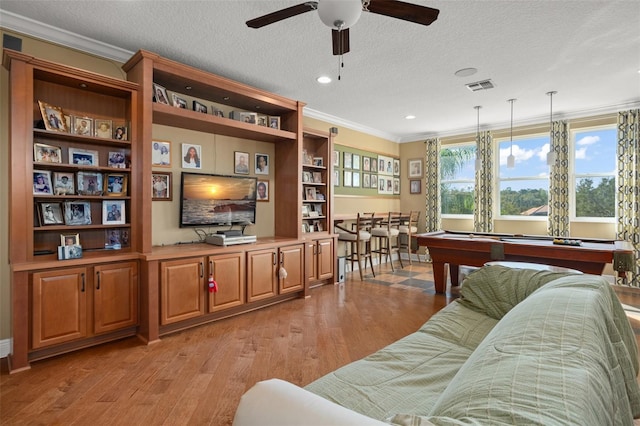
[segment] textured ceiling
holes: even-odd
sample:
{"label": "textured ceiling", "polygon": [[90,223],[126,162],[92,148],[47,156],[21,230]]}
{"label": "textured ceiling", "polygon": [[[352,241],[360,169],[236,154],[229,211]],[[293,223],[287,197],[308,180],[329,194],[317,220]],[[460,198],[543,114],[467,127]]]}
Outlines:
{"label": "textured ceiling", "polygon": [[[16,15],[123,49],[125,55],[142,49],[306,103],[308,114],[398,141],[405,141],[475,131],[477,118],[474,106],[481,105],[480,120],[482,129],[509,126],[510,108],[507,99],[518,98],[514,106],[514,125],[549,121],[549,97],[544,94],[554,89],[553,109],[555,117],[591,115],[640,105],[640,1],[583,0],[579,1],[550,0],[408,1],[441,10],[438,20],[428,27],[365,12],[350,32],[351,52],[345,55],[341,81],[337,81],[338,59],[331,54],[331,30],[323,25],[314,11],[258,29],[247,28],[244,21],[303,1],[220,1],[105,1],[81,0],[69,1],[1,0],[0,5],[0,26],[10,29]],[[471,93],[464,84],[491,78],[496,88]],[[477,75],[457,78],[453,72],[466,67],[478,68]],[[335,79],[330,85],[320,86],[314,79],[323,73]],[[415,120],[404,120],[407,114],[418,116]]]}

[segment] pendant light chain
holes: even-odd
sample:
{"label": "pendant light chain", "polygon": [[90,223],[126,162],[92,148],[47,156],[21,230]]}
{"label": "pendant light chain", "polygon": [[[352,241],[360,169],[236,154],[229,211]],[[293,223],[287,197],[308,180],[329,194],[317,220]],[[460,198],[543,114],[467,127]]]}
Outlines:
{"label": "pendant light chain", "polygon": [[546,93],[550,98],[550,118],[549,122],[550,124],[549,128],[550,130],[549,151],[547,155],[547,164],[551,166],[555,163],[554,139],[553,120],[553,95],[557,93],[557,91],[550,91]]}
{"label": "pendant light chain", "polygon": [[514,98],[508,100],[508,103],[509,101],[511,105],[511,109],[510,132],[510,154],[507,159],[507,167],[510,168],[514,168],[515,166],[515,158],[513,154],[513,103],[517,100]]}

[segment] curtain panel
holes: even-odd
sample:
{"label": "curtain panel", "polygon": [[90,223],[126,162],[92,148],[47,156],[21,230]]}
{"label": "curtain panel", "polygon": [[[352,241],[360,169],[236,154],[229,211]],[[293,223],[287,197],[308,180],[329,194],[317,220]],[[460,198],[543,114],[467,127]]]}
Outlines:
{"label": "curtain panel", "polygon": [[474,208],[474,232],[493,232],[493,212],[494,178],[493,139],[490,131],[484,131],[479,134],[477,142],[477,157],[475,177]]}
{"label": "curtain panel", "polygon": [[431,232],[440,230],[442,225],[441,214],[440,172],[440,154],[441,144],[439,138],[434,138],[425,140],[426,153],[425,162],[425,178],[426,200],[425,216],[426,220],[426,232]]}
{"label": "curtain panel", "polygon": [[550,167],[549,187],[548,218],[548,234],[552,236],[566,237],[570,236],[570,216],[569,193],[569,126],[567,121],[557,121],[552,123],[550,150],[556,159]]}

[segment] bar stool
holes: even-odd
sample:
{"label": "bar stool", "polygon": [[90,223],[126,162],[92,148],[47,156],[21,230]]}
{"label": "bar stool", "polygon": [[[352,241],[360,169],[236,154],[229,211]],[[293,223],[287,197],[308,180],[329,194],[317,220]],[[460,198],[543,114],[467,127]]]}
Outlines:
{"label": "bar stool", "polygon": [[[419,228],[417,228],[420,215],[420,211],[410,211],[409,215],[403,215],[404,219],[398,228],[400,234],[398,239],[399,241],[399,258],[401,250],[406,250],[409,259],[409,263],[412,264],[411,254],[412,252],[412,236],[416,234]],[[420,256],[418,252],[418,260],[420,263]]]}
{"label": "bar stool", "polygon": [[371,232],[373,238],[376,238],[378,242],[376,250],[372,250],[372,253],[378,253],[379,265],[383,256],[390,262],[392,271],[396,271],[394,269],[392,256],[393,252],[398,253],[398,257],[402,268],[404,267],[400,255],[398,241],[399,231],[398,227],[400,224],[401,213],[393,212],[389,212],[386,221],[381,222],[381,226],[373,228]]}
{"label": "bar stool", "polygon": [[353,271],[353,265],[354,261],[358,262],[360,278],[363,281],[363,267],[360,259],[364,259],[364,268],[366,268],[367,257],[368,258],[373,276],[375,277],[371,256],[371,230],[374,213],[358,213],[354,226],[350,229],[336,223],[335,227],[339,229],[338,234],[338,241],[343,241],[350,244],[350,253],[345,256],[345,260],[350,260],[351,264],[351,271]]}

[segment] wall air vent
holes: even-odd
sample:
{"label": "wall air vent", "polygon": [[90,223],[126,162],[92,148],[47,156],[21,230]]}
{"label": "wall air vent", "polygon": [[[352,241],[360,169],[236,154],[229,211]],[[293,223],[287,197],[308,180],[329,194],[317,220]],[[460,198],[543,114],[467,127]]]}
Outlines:
{"label": "wall air vent", "polygon": [[479,91],[482,90],[487,90],[495,87],[494,83],[489,79],[485,80],[472,83],[466,84],[466,87],[473,92]]}

